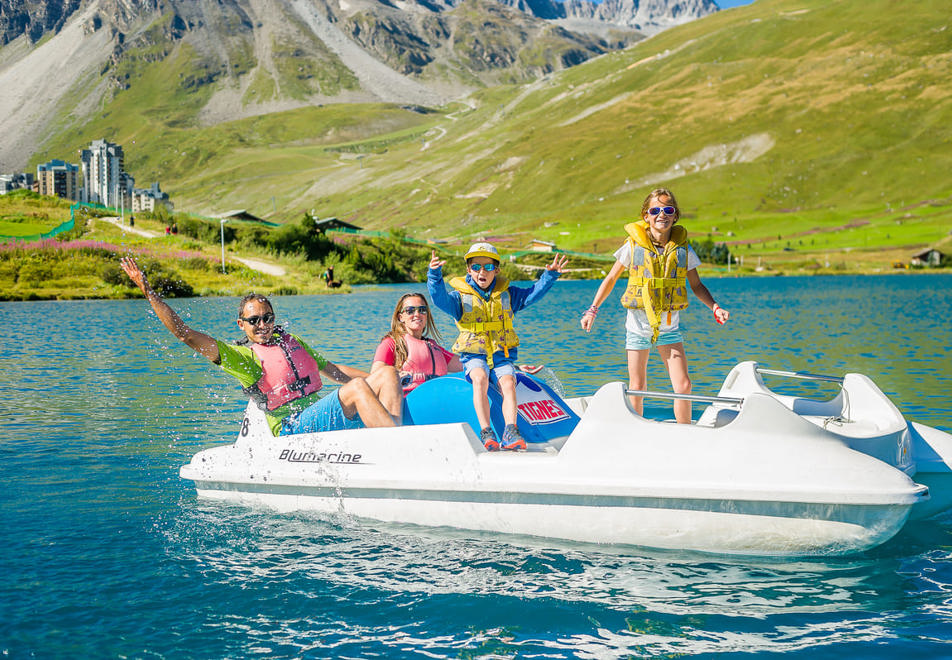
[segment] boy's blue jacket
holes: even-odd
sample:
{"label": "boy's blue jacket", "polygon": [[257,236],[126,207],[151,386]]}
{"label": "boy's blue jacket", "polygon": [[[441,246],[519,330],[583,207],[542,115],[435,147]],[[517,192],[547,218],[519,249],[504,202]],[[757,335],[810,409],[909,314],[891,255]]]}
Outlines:
{"label": "boy's blue jacket", "polygon": [[[451,287],[448,289],[443,280],[442,268],[428,270],[427,287],[428,293],[434,305],[451,316],[456,322],[462,317],[462,302],[460,293]],[[510,301],[513,315],[541,299],[558,279],[560,274],[556,271],[544,270],[541,277],[529,288],[509,285]],[[465,279],[474,290],[488,299],[493,290],[484,291],[474,283],[468,273]],[[509,349],[509,356],[506,361],[515,361],[517,356],[517,348]],[[502,351],[497,351],[495,355],[502,357]],[[493,283],[493,288],[498,282],[497,278]]]}

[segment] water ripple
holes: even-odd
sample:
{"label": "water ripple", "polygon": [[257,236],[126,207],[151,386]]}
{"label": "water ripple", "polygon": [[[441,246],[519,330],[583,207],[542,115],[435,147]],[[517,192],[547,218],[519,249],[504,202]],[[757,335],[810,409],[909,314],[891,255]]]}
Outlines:
{"label": "water ripple", "polygon": [[[0,444],[0,519],[6,542],[0,565],[0,653],[13,657],[183,657],[592,658],[774,654],[870,657],[948,657],[952,616],[952,516],[910,524],[894,540],[858,557],[803,561],[740,559],[686,553],[649,551],[367,522],[340,515],[278,514],[266,509],[201,501],[176,472],[198,449],[234,439],[243,403],[228,378],[169,337],[141,301],[0,304],[0,313],[22,320],[4,347]],[[683,313],[694,392],[715,394],[725,373],[739,360],[756,359],[773,368],[868,373],[912,420],[952,430],[952,366],[946,358],[952,341],[952,276],[916,276],[917,297],[892,296],[897,279],[842,277],[709,280],[716,298],[732,311],[732,323],[720,328],[696,302]],[[591,336],[578,330],[578,315],[589,305],[597,282],[560,282],[542,302],[518,315],[521,361],[546,364],[560,377],[568,394],[589,394],[602,382],[626,379],[623,310],[606,304]],[[334,361],[366,367],[402,286],[360,289],[349,296],[280,298],[278,314]],[[174,301],[196,326],[226,339],[233,334],[234,299]],[[652,356],[649,383],[661,390],[668,386],[663,366]],[[649,414],[670,415],[669,403],[649,406]],[[436,315],[445,337],[453,337],[448,318]]]}

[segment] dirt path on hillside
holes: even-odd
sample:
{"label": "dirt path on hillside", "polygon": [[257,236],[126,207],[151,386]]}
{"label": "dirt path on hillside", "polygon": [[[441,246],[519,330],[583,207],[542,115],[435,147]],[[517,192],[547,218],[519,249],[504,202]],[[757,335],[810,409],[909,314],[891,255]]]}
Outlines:
{"label": "dirt path on hillside", "polygon": [[232,256],[232,258],[240,262],[250,268],[257,271],[276,276],[284,276],[287,272],[285,268],[279,265],[266,262],[260,260]]}
{"label": "dirt path on hillside", "polygon": [[[286,269],[282,266],[257,259],[246,258],[229,255],[231,259],[237,261],[254,270],[267,274],[281,277],[287,274]],[[160,237],[160,233],[129,226],[123,223],[119,217],[103,217],[99,219],[110,223],[120,228],[123,232],[132,233],[149,239]]]}
{"label": "dirt path on hillside", "polygon": [[121,218],[117,217],[103,217],[98,219],[108,222],[120,228],[124,232],[132,233],[147,238],[155,238],[160,236],[159,233],[137,228],[123,223]]}

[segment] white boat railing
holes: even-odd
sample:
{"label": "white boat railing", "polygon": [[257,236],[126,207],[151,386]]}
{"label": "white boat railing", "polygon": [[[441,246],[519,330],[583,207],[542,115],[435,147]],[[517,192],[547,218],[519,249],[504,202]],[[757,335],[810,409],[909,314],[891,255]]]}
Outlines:
{"label": "white boat railing", "polygon": [[[632,396],[676,400],[685,400],[713,404],[740,405],[744,404],[744,398],[683,394],[642,390],[625,389],[625,394]],[[841,377],[817,374],[799,371],[789,371],[770,369],[757,366],[756,371],[761,374],[772,375],[797,379],[834,383],[842,385],[845,380]]]}
{"label": "white boat railing", "polygon": [[638,396],[650,398],[673,399],[687,400],[696,402],[713,403],[721,403],[731,405],[743,405],[744,398],[723,397],[673,393],[626,389],[625,394],[633,396]]}
{"label": "white boat railing", "polygon": [[808,372],[790,371],[777,370],[760,367],[756,367],[756,371],[761,374],[773,375],[804,380],[812,380],[842,384],[844,380],[842,377],[814,374]]}

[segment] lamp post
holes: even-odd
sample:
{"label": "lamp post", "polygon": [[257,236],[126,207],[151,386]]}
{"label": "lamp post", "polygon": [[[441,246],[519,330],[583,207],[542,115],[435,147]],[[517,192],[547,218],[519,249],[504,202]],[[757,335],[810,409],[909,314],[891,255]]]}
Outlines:
{"label": "lamp post", "polygon": [[225,272],[225,257],[224,234],[224,225],[228,220],[224,218],[220,218],[220,223],[221,247],[221,263],[223,275]]}

